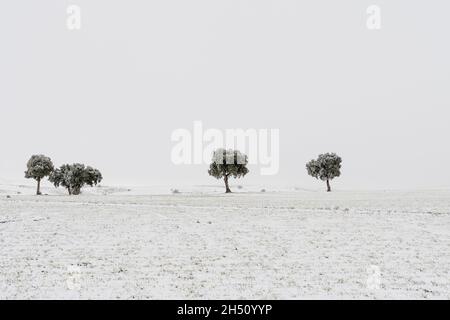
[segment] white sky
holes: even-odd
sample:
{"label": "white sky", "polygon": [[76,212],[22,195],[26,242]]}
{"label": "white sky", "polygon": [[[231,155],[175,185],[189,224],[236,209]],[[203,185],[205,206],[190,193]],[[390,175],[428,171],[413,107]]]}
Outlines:
{"label": "white sky", "polygon": [[[32,154],[42,153],[51,157],[55,164],[82,162],[99,168],[105,177],[104,184],[212,184],[216,181],[207,175],[207,165],[175,166],[170,162],[171,134],[178,127],[192,130],[193,120],[201,120],[205,128],[280,129],[280,170],[277,176],[261,176],[255,168],[240,184],[288,184],[309,187],[322,187],[321,183],[306,175],[305,163],[322,152],[335,151],[343,158],[342,176],[332,183],[340,188],[417,188],[450,187],[450,153],[449,149],[450,83],[450,2],[434,0],[358,1],[241,0],[87,1],[14,0],[0,2],[0,179],[22,181],[26,162]],[[80,31],[69,31],[66,26],[66,9],[69,4],[79,5],[82,12],[82,27]],[[366,8],[373,3],[381,7],[381,30],[373,31],[366,29]]]}

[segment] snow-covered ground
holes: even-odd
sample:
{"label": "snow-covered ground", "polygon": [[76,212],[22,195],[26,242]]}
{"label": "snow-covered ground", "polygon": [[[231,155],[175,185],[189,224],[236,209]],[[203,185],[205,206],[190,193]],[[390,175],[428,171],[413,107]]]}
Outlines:
{"label": "snow-covered ground", "polygon": [[35,187],[0,185],[0,299],[54,298],[131,299],[202,298],[221,299],[378,298],[450,299],[450,190],[423,191],[325,192],[289,189],[260,191],[262,187],[235,189],[236,193],[224,195],[222,187],[179,188],[179,194],[171,194],[170,188],[87,188],[81,196],[66,196],[63,189],[43,189],[50,195],[32,196]]}

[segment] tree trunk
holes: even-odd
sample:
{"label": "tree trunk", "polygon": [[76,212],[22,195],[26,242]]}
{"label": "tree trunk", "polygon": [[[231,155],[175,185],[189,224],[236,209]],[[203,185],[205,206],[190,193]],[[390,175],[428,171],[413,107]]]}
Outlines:
{"label": "tree trunk", "polygon": [[81,188],[77,187],[73,187],[72,190],[72,195],[79,195],[81,192]]}
{"label": "tree trunk", "polygon": [[226,188],[226,193],[231,193],[231,191],[229,187],[228,180],[228,175],[225,175],[224,178],[224,180]]}
{"label": "tree trunk", "polygon": [[72,195],[72,191],[70,186],[67,187],[69,195]]}
{"label": "tree trunk", "polygon": [[328,179],[326,180],[327,186],[327,192],[330,192],[331,190],[330,183]]}
{"label": "tree trunk", "polygon": [[41,179],[39,177],[37,180],[37,188],[36,195],[41,195],[40,186]]}

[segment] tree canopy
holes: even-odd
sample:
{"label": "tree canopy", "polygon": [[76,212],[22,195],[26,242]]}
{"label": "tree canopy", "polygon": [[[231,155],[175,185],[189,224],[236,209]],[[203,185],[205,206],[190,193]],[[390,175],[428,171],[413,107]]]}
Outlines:
{"label": "tree canopy", "polygon": [[327,182],[327,191],[331,191],[331,189],[329,181],[335,178],[340,176],[341,172],[340,173],[342,159],[334,153],[326,153],[324,154],[320,154],[317,159],[313,159],[306,164],[306,168],[309,175],[316,178]]}
{"label": "tree canopy", "polygon": [[63,165],[59,168],[54,170],[48,179],[57,187],[61,186],[66,187],[70,195],[77,195],[81,193],[81,188],[86,185],[92,186],[96,185],[101,182],[102,178],[100,171],[89,166],[86,167],[84,164],[75,163],[70,165],[68,164]]}
{"label": "tree canopy", "polygon": [[228,182],[228,177],[239,178],[245,176],[249,171],[247,167],[248,161],[247,155],[243,154],[239,150],[225,149],[221,148],[214,151],[211,164],[208,171],[209,175],[219,179],[223,178],[225,183],[227,193],[231,192]]}
{"label": "tree canopy", "polygon": [[36,194],[39,195],[41,194],[40,187],[40,183],[43,178],[50,175],[54,168],[53,164],[50,158],[46,156],[42,155],[32,155],[27,164],[27,169],[25,172],[25,178],[31,178],[37,180],[37,189]]}

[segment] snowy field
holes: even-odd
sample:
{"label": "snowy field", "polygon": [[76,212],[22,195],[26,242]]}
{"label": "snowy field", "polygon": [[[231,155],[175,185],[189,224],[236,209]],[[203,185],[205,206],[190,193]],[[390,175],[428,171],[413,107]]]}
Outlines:
{"label": "snowy field", "polygon": [[83,195],[68,197],[61,188],[54,194],[32,197],[33,187],[0,185],[0,299],[79,299],[195,299],[258,299],[343,298],[372,299],[377,298],[450,299],[450,190],[425,191],[323,192],[294,189],[260,192],[260,188],[246,189],[232,189],[237,193],[223,194],[223,188],[198,187],[176,194],[153,191],[161,194],[145,195],[145,189],[105,188],[86,189]]}

